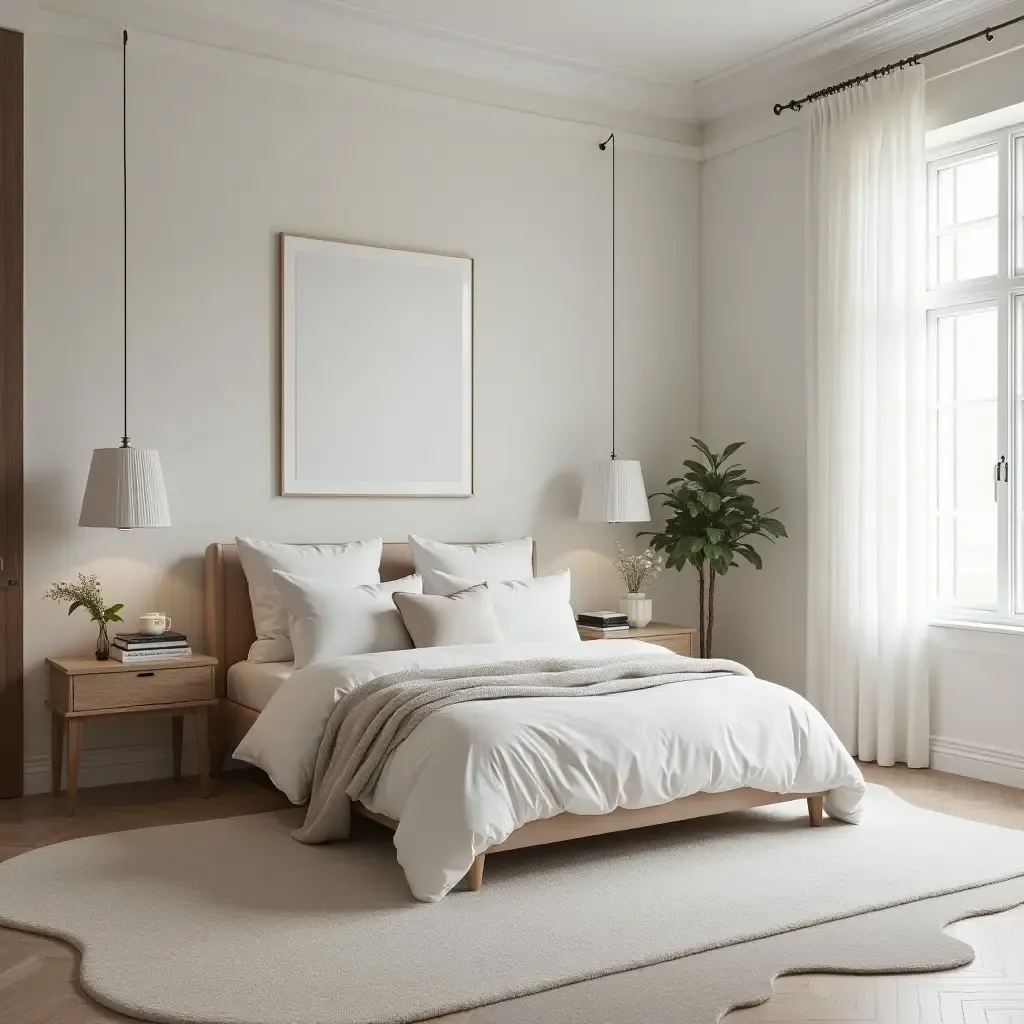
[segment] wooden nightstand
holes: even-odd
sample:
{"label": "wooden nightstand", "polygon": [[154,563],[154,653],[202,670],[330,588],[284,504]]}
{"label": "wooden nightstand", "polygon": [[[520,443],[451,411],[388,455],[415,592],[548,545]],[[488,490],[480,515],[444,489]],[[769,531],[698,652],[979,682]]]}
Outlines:
{"label": "wooden nightstand", "polygon": [[200,790],[203,797],[207,797],[209,783],[208,708],[216,706],[214,675],[217,659],[206,655],[194,655],[186,658],[123,663],[116,660],[98,661],[93,658],[50,658],[50,695],[47,703],[52,715],[51,747],[52,787],[54,795],[60,794],[64,737],[67,733],[69,814],[75,814],[82,729],[87,720],[107,719],[130,714],[163,714],[172,716],[172,733],[174,777],[180,779],[183,720],[185,714],[192,714],[195,719]]}
{"label": "wooden nightstand", "polygon": [[692,656],[696,630],[664,623],[652,622],[646,626],[608,633],[604,633],[584,626],[577,626],[581,640],[614,639],[636,639],[648,641],[666,648],[678,654]]}

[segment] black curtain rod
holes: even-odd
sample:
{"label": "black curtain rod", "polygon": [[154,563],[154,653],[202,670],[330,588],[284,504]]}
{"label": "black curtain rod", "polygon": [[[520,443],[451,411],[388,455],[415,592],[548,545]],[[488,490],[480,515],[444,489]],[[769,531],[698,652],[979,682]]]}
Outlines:
{"label": "black curtain rod", "polygon": [[900,60],[836,84],[811,93],[798,100],[792,100],[785,104],[776,103],[773,108],[776,115],[780,115],[786,110],[799,111],[803,105],[847,90],[869,81],[918,64],[923,59],[983,37],[991,42],[995,32],[1024,21],[1024,14],[945,44]]}

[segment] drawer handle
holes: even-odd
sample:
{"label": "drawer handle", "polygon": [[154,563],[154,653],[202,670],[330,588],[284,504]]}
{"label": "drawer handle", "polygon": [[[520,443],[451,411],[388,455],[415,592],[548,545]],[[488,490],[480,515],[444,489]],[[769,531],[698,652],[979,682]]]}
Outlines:
{"label": "drawer handle", "polygon": [[145,672],[138,672],[136,677],[152,677],[156,674],[152,671]]}

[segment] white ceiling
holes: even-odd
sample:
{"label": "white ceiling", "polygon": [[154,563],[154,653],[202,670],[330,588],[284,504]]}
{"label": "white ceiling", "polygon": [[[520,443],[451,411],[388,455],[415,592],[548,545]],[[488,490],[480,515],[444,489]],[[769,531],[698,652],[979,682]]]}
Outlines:
{"label": "white ceiling", "polygon": [[[605,69],[690,83],[727,70],[821,28],[858,14],[883,17],[922,5],[920,0],[335,0],[355,12],[387,16],[416,28],[529,51]],[[964,8],[971,6],[970,0],[962,0]]]}

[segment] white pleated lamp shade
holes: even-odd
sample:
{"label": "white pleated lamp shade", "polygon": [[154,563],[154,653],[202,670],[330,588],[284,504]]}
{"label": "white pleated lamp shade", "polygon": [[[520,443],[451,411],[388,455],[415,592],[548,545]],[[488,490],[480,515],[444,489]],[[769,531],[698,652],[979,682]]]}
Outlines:
{"label": "white pleated lamp shade", "polygon": [[167,527],[171,525],[168,505],[158,452],[154,450],[122,447],[94,449],[78,526],[125,529]]}
{"label": "white pleated lamp shade", "polygon": [[586,521],[612,523],[627,522],[647,522],[651,519],[640,462],[634,460],[609,459],[589,464],[585,473],[578,519]]}

